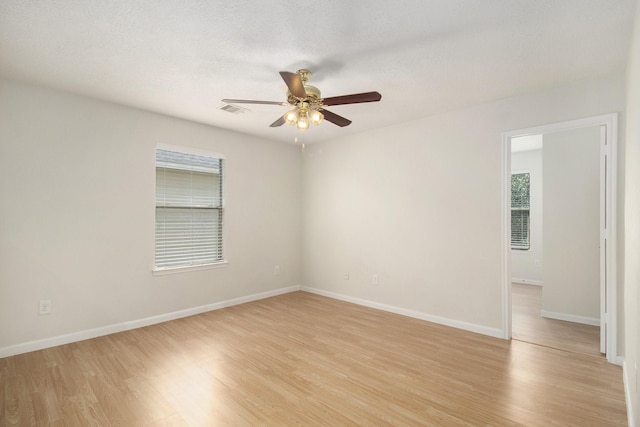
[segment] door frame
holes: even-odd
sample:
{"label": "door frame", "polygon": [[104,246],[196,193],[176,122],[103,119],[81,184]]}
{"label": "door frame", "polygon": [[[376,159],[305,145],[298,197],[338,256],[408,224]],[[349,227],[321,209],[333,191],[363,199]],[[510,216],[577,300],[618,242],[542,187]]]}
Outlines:
{"label": "door frame", "polygon": [[501,217],[502,227],[502,264],[501,268],[502,286],[502,328],[505,339],[511,339],[512,335],[511,256],[510,238],[511,234],[511,139],[522,136],[544,134],[592,126],[603,126],[600,155],[600,275],[601,337],[600,348],[610,363],[621,365],[623,360],[617,353],[617,177],[618,113],[602,115],[510,131],[502,133],[502,201]]}

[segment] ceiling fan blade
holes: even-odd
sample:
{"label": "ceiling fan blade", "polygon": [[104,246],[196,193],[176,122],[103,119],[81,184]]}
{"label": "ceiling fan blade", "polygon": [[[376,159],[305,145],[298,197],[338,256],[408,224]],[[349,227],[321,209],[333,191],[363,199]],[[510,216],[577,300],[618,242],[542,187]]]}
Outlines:
{"label": "ceiling fan blade", "polygon": [[252,104],[275,105],[279,105],[283,106],[290,105],[286,102],[266,101],[252,100],[232,99],[223,99],[220,101],[230,104]]}
{"label": "ceiling fan blade", "polygon": [[280,74],[289,89],[290,93],[296,97],[301,99],[308,98],[302,82],[300,75],[296,73],[281,71]]}
{"label": "ceiling fan blade", "polygon": [[271,127],[277,127],[282,126],[285,122],[284,115],[280,117],[269,126]]}
{"label": "ceiling fan blade", "polygon": [[325,109],[320,109],[320,110],[324,116],[324,119],[333,123],[341,127],[344,127],[349,125],[353,122],[352,121]]}
{"label": "ceiling fan blade", "polygon": [[380,93],[373,91],[375,92],[370,92],[348,95],[338,96],[334,97],[324,98],[322,102],[323,105],[328,106],[350,104],[371,102],[375,102],[380,101],[382,97]]}

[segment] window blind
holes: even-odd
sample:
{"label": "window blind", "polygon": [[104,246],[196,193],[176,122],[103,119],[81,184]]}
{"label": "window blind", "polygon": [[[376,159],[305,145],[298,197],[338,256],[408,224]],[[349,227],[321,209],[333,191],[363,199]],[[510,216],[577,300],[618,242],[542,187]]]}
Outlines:
{"label": "window blind", "polygon": [[511,178],[511,247],[515,249],[530,249],[530,173],[520,173],[518,174],[513,174]]}
{"label": "window blind", "polygon": [[223,159],[209,156],[157,149],[156,154],[156,216],[155,261],[156,268],[166,268],[199,265],[223,261],[223,241],[222,237],[223,223]]}

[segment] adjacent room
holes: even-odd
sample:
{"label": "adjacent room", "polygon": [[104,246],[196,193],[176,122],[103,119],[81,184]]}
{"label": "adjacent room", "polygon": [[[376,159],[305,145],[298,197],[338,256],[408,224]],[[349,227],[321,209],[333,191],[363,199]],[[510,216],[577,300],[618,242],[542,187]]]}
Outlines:
{"label": "adjacent room", "polygon": [[185,0],[84,2],[6,0],[0,3],[0,426],[81,425],[495,425],[640,426],[640,161],[640,9],[637,0],[488,1],[446,0],[306,4]]}

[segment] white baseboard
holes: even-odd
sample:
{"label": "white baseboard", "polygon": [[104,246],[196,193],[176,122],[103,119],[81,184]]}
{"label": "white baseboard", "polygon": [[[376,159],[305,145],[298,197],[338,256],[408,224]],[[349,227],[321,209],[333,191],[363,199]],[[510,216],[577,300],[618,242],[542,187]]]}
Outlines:
{"label": "white baseboard", "polygon": [[0,358],[11,356],[52,347],[134,329],[203,313],[284,294],[300,290],[300,286],[290,286],[273,290],[191,308],[154,316],[76,332],[38,340],[36,340],[0,348]]}
{"label": "white baseboard", "polygon": [[319,295],[352,303],[368,307],[398,314],[443,325],[498,338],[504,339],[504,332],[500,329],[492,328],[479,325],[436,316],[425,313],[403,308],[388,305],[345,295],[310,287],[302,286],[301,290]]}
{"label": "white baseboard", "polygon": [[515,284],[525,284],[530,285],[543,286],[543,281],[538,280],[519,278],[515,278],[515,277],[511,279],[511,282]]}
{"label": "white baseboard", "polygon": [[636,427],[635,420],[634,408],[632,403],[631,388],[633,385],[635,388],[635,369],[632,370],[628,368],[628,366],[625,359],[622,363],[623,373],[623,378],[625,397],[626,405],[627,409],[628,427]]}
{"label": "white baseboard", "polygon": [[560,313],[543,310],[541,310],[541,316],[544,317],[559,320],[567,321],[577,323],[585,324],[595,326],[600,326],[600,319],[569,314],[564,313]]}

